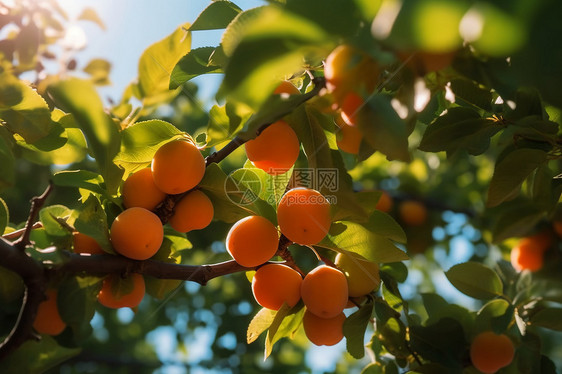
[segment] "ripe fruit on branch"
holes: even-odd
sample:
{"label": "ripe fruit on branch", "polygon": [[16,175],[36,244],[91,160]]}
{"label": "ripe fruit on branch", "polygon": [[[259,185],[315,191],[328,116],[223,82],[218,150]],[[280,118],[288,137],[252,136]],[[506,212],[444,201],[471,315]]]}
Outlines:
{"label": "ripe fruit on branch", "polygon": [[337,47],[332,51],[326,59],[324,65],[324,74],[326,79],[327,87],[333,94],[336,101],[341,104],[346,94],[352,91],[359,93],[369,93],[373,91],[378,80],[380,70],[377,62],[367,54],[353,46],[344,44]]}
{"label": "ripe fruit on branch", "polygon": [[205,171],[205,160],[197,147],[191,142],[187,140],[181,139],[171,141],[160,147],[156,152],[153,158],[151,166],[154,182],[159,189],[168,194],[179,194],[189,190],[196,186],[203,178]]}
{"label": "ripe fruit on branch", "polygon": [[125,210],[115,219],[111,226],[110,235],[112,244],[115,250],[122,255],[135,260],[145,260],[153,256],[157,252],[161,245],[163,240],[163,229],[162,224],[157,215],[146,209],[138,207],[134,207]]}
{"label": "ripe fruit on branch", "polygon": [[282,233],[293,242],[303,245],[313,245],[318,243],[325,237],[329,230],[331,224],[330,203],[321,193],[315,190],[299,187],[291,190],[284,194],[278,205],[277,212],[277,217],[279,226]]}
{"label": "ripe fruit on branch", "polygon": [[344,121],[340,116],[336,116],[336,123],[339,128],[339,131],[336,135],[336,142],[339,149],[345,152],[352,154],[358,154],[361,142],[363,138],[362,132],[355,126],[351,126]]}
{"label": "ripe fruit on branch", "polygon": [[379,265],[373,262],[360,258],[359,256],[347,255],[339,252],[335,259],[336,266],[343,272],[346,277],[348,285],[348,291],[349,297],[359,297],[368,294],[379,287],[380,283]]}
{"label": "ripe fruit on branch", "polygon": [[165,199],[166,194],[158,188],[154,182],[153,176],[150,168],[144,168],[130,175],[124,182],[122,188],[122,192],[123,204],[125,208],[137,207],[141,207],[151,211],[161,202]]}
{"label": "ripe fruit on branch", "polygon": [[288,81],[282,81],[275,89],[273,93],[278,95],[285,94],[292,95],[296,94],[300,94],[300,92],[298,88],[290,82]]}
{"label": "ripe fruit on branch", "polygon": [[257,137],[246,142],[245,147],[247,157],[256,167],[263,170],[272,175],[282,174],[288,171],[294,164],[298,157],[300,149],[300,143],[296,134],[292,128],[284,121],[280,120],[272,124],[263,130]]}
{"label": "ripe fruit on branch", "polygon": [[51,335],[53,336],[58,335],[66,328],[66,324],[62,319],[59,312],[57,304],[57,296],[58,298],[57,290],[53,289],[46,289],[46,295],[47,299],[41,302],[38,307],[37,314],[33,323],[33,327],[38,333],[43,334]]}
{"label": "ripe fruit on branch", "polygon": [[512,361],[514,357],[514,346],[512,341],[506,335],[502,334],[499,335],[491,331],[485,331],[476,336],[470,346],[470,357],[474,367],[483,373],[490,374],[495,373],[500,369],[509,365]]}
{"label": "ripe fruit on branch", "polygon": [[518,271],[526,270],[533,271],[538,271],[543,267],[544,261],[544,253],[549,249],[552,244],[552,237],[549,231],[544,231],[537,234],[523,238],[519,241],[518,245],[511,250],[510,259],[513,267]]}
{"label": "ripe fruit on branch", "polygon": [[358,122],[357,117],[359,112],[364,105],[364,101],[363,98],[354,92],[350,92],[345,95],[342,100],[340,104],[341,114],[343,121],[350,126],[356,126]]}
{"label": "ripe fruit on branch", "polygon": [[424,204],[418,201],[412,200],[408,200],[401,203],[399,207],[399,215],[401,219],[406,225],[413,226],[419,226],[425,223],[427,219],[427,209]]}
{"label": "ripe fruit on branch", "polygon": [[335,345],[343,339],[343,324],[346,319],[345,313],[341,312],[334,317],[330,318],[322,318],[312,313],[308,310],[306,310],[303,317],[303,328],[308,339],[314,344],[320,346],[324,345],[329,346]]}
{"label": "ripe fruit on branch", "polygon": [[259,216],[248,216],[235,223],[231,228],[226,239],[226,247],[228,252],[238,264],[247,267],[254,267],[263,264],[273,257],[277,251],[279,244],[279,236],[276,227],[266,218]]}
{"label": "ripe fruit on branch", "polygon": [[139,305],[145,294],[145,282],[143,276],[136,273],[132,273],[126,278],[121,278],[120,275],[112,274],[106,277],[103,282],[102,288],[98,296],[98,301],[106,307],[115,309],[123,307],[128,307],[133,308]]}
{"label": "ripe fruit on branch", "polygon": [[389,193],[385,191],[382,191],[382,193],[375,207],[375,208],[379,210],[387,213],[391,211],[393,204],[393,200]]}
{"label": "ripe fruit on branch", "polygon": [[77,253],[100,254],[104,254],[105,252],[100,246],[94,238],[85,234],[75,231],[73,234],[73,244],[74,252]]}
{"label": "ripe fruit on branch", "polygon": [[190,231],[202,229],[208,226],[211,222],[213,218],[214,212],[213,204],[212,203],[205,193],[199,190],[194,190],[185,195],[174,207],[174,212],[169,221],[170,225],[176,230],[180,232],[186,233]]}
{"label": "ripe fruit on branch", "polygon": [[257,270],[252,280],[252,290],[254,297],[258,303],[263,307],[274,310],[279,310],[284,302],[290,307],[295,306],[301,298],[300,291],[302,281],[302,277],[297,271],[286,265],[282,264],[266,264]]}
{"label": "ripe fruit on branch", "polygon": [[301,296],[305,305],[310,312],[322,318],[331,318],[335,317],[343,311],[347,304],[348,300],[348,284],[345,276],[339,269],[325,265],[320,265],[308,273],[303,280],[301,287]]}

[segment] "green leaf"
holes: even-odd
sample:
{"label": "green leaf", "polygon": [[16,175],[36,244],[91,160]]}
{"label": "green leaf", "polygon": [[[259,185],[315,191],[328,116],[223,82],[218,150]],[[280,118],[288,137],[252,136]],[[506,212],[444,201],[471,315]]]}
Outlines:
{"label": "green leaf", "polygon": [[0,266],[0,301],[5,305],[20,299],[23,295],[25,290],[25,286],[21,277],[16,273],[12,271]]}
{"label": "green leaf", "polygon": [[94,84],[101,85],[107,85],[111,84],[109,77],[110,72],[111,68],[111,63],[107,60],[96,58],[89,61],[87,65],[83,69],[84,72],[90,75],[92,80]]}
{"label": "green leaf", "polygon": [[200,48],[193,49],[180,59],[173,69],[170,78],[169,89],[176,89],[186,82],[197,76],[210,73],[223,73],[221,66],[215,66],[209,63],[211,56],[216,49],[213,47],[202,47]]}
{"label": "green leaf", "polygon": [[220,0],[213,2],[202,11],[193,23],[188,29],[189,31],[222,29],[226,28],[229,24],[241,11],[239,7],[230,1]]}
{"label": "green leaf", "polygon": [[546,114],[540,94],[537,89],[528,87],[518,88],[515,97],[515,101],[516,105],[515,109],[506,115],[507,118],[513,120],[521,119],[530,116],[535,116],[541,119],[546,119]]}
{"label": "green leaf", "polygon": [[149,99],[157,100],[157,96],[168,93],[169,89],[170,76],[174,68],[182,56],[186,55],[189,52],[191,44],[191,33],[185,30],[189,27],[189,24],[184,24],[176,29],[173,33],[148,47],[140,57],[138,67],[138,87],[140,99],[144,99],[146,105],[150,105],[153,101]]}
{"label": "green leaf", "polygon": [[452,154],[459,150],[466,150],[469,154],[478,155],[484,152],[490,146],[490,138],[503,128],[492,120],[482,117],[473,109],[461,107],[449,108],[446,113],[439,117],[428,126],[419,145],[419,149],[428,152],[436,152],[445,151]]}
{"label": "green leaf", "polygon": [[275,318],[277,311],[265,308],[262,308],[252,319],[248,327],[247,332],[247,344],[254,342],[260,335],[270,327]]}
{"label": "green leaf", "polygon": [[508,153],[501,159],[498,160],[495,166],[494,173],[490,182],[487,199],[487,207],[495,207],[503,202],[513,198],[518,192],[522,183],[532,172],[547,161],[547,153],[541,149],[527,148],[515,148]]}
{"label": "green leaf", "polygon": [[52,368],[56,367],[60,364],[79,354],[81,350],[80,348],[68,348],[58,345],[52,336],[42,335],[40,341],[32,340],[28,340],[24,343],[15,351],[2,361],[2,371],[6,374],[18,374],[22,373],[37,374],[43,373]]}
{"label": "green leaf", "polygon": [[85,7],[80,14],[77,19],[80,20],[89,21],[94,23],[98,25],[101,29],[105,30],[106,28],[104,23],[97,13],[95,9],[91,7]]}
{"label": "green leaf", "polygon": [[113,163],[113,159],[119,150],[120,140],[120,135],[116,126],[105,112],[103,104],[91,82],[74,78],[61,81],[49,86],[48,90],[58,106],[64,110],[73,114],[77,122],[85,135],[91,150],[106,184],[107,189],[110,194],[115,194],[121,180],[122,171]]}
{"label": "green leaf", "polygon": [[103,178],[99,174],[86,170],[70,170],[66,171],[62,171],[54,174],[52,178],[53,183],[58,186],[81,188],[102,195],[106,195]]}
{"label": "green leaf", "polygon": [[4,234],[6,228],[9,222],[9,210],[7,205],[4,200],[0,197],[0,236]]}
{"label": "green leaf", "polygon": [[408,350],[406,339],[406,328],[403,322],[399,319],[391,317],[383,324],[377,324],[377,329],[375,333],[376,335],[387,351],[397,358],[405,358],[411,354]]}
{"label": "green leaf", "polygon": [[284,77],[289,76],[302,69],[303,62],[308,54],[326,44],[329,39],[326,34],[313,23],[287,12],[283,12],[279,7],[265,6],[240,13],[231,23],[223,35],[221,42],[224,51],[230,58],[225,68],[225,76],[219,91],[219,97],[223,98],[227,97],[237,102],[243,103],[254,110],[258,109],[269,96],[273,90]]}
{"label": "green leaf", "polygon": [[472,329],[474,318],[470,311],[456,304],[449,304],[445,299],[438,295],[433,293],[422,293],[422,298],[425,309],[428,314],[428,318],[425,324],[430,325],[437,323],[440,320],[444,318],[451,318],[459,322],[467,332]]}
{"label": "green leaf", "polygon": [[478,312],[475,321],[475,325],[478,329],[480,331],[492,330],[498,334],[502,334],[506,331],[513,320],[514,316],[514,307],[507,301],[503,299],[494,299],[485,304]]}
{"label": "green leaf", "polygon": [[138,122],[133,125],[126,128],[121,132],[122,141],[120,150],[114,159],[115,164],[119,166],[125,170],[124,176],[126,176],[150,164],[154,155],[160,146],[176,138],[187,136],[186,134],[171,124],[167,122],[159,120],[146,120],[148,121]]}
{"label": "green leaf", "polygon": [[369,221],[365,224],[362,225],[372,232],[376,234],[399,243],[405,244],[407,240],[406,234],[401,226],[396,222],[392,216],[384,212],[378,210],[374,210],[369,218]]}
{"label": "green leaf", "polygon": [[[293,0],[288,0],[286,7],[288,11],[293,13],[312,22],[329,34],[348,37],[354,36],[361,21],[363,16],[359,10],[355,1],[341,0],[331,0],[329,6],[322,0],[309,0],[305,1]],[[378,1],[369,1],[370,7]],[[342,13],[347,16],[341,17]],[[372,18],[366,21],[371,22]]]}
{"label": "green leaf", "polygon": [[74,333],[78,340],[87,338],[91,332],[90,321],[94,315],[97,304],[98,306],[97,297],[102,285],[102,279],[97,277],[71,277],[62,281],[58,288],[58,292],[57,303],[60,315],[64,322],[73,329]]}
{"label": "green leaf", "polygon": [[70,209],[62,205],[53,205],[41,209],[39,213],[39,218],[46,232],[49,236],[58,237],[62,237],[69,236],[70,232],[68,228],[62,225],[58,220],[65,221],[69,218],[72,212]]}
{"label": "green leaf", "polygon": [[343,331],[346,341],[347,350],[354,358],[359,359],[363,357],[365,353],[364,340],[366,329],[370,321],[374,306],[372,302],[370,302],[363,305],[356,311],[347,317],[343,325]]}
{"label": "green leaf", "polygon": [[455,96],[455,100],[461,100],[476,107],[489,111],[492,111],[492,95],[491,91],[480,86],[475,82],[467,79],[460,78],[454,79],[450,82],[451,86],[450,87]]}
{"label": "green leaf", "polygon": [[[304,308],[300,308],[296,313],[292,313],[293,309],[284,303],[276,313],[275,317],[268,330],[265,343],[265,348],[264,361],[271,354],[274,344],[283,337],[288,337],[292,338],[300,326],[303,318]],[[294,308],[299,308],[298,306]]]}
{"label": "green leaf", "polygon": [[534,203],[530,201],[515,200],[503,204],[497,218],[492,227],[492,237],[495,244],[512,237],[518,237],[530,232],[547,214]]}
{"label": "green leaf", "polygon": [[533,314],[529,322],[529,325],[533,325],[557,331],[562,331],[562,308],[547,307],[538,311],[537,313]]}
{"label": "green leaf", "polygon": [[230,103],[228,103],[224,106],[218,106],[216,105],[212,107],[209,113],[209,122],[207,128],[207,146],[214,146],[231,139],[236,131],[240,128],[242,124],[246,122],[250,115],[251,114],[243,115],[236,113],[237,106]]}
{"label": "green leaf", "polygon": [[106,214],[99,201],[94,195],[90,195],[87,199],[77,210],[77,216],[74,225],[76,230],[95,239],[104,251],[113,254],[115,254],[109,238],[109,229]]}
{"label": "green leaf", "polygon": [[0,117],[6,124],[5,126],[13,133],[17,133],[23,137],[27,143],[33,143],[48,135],[52,126],[50,111],[46,102],[37,92],[14,76],[6,72],[0,74]]}
{"label": "green leaf", "polygon": [[453,286],[463,293],[471,297],[484,300],[493,298],[503,294],[503,286],[500,278],[493,270],[480,263],[474,262],[467,262],[455,265],[444,273]]}
{"label": "green leaf", "polygon": [[360,224],[347,221],[340,221],[333,224],[327,237],[317,244],[317,246],[331,249],[337,252],[350,252],[359,254],[368,260],[377,263],[386,263],[406,260],[409,258],[406,253],[398,248],[388,239],[380,235],[373,233]]}
{"label": "green leaf", "polygon": [[13,185],[15,178],[15,159],[11,148],[6,140],[3,135],[4,131],[8,132],[4,127],[0,126],[0,189],[2,189]]}
{"label": "green leaf", "polygon": [[391,104],[391,97],[384,94],[377,94],[369,96],[364,106],[361,107],[357,114],[358,126],[364,136],[364,140],[372,147],[386,156],[390,160],[410,161],[410,155],[408,149],[408,130],[405,122],[398,115]]}

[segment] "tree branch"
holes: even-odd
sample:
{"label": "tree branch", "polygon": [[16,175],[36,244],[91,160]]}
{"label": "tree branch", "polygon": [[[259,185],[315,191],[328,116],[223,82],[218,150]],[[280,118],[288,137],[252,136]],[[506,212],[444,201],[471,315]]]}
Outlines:
{"label": "tree branch", "polygon": [[42,195],[31,198],[31,206],[29,215],[25,225],[23,233],[21,237],[12,244],[23,251],[26,246],[30,244],[30,235],[34,225],[34,222],[37,216],[39,211],[44,204],[48,196],[51,192],[53,188],[52,182],[49,182],[49,184],[45,190]]}

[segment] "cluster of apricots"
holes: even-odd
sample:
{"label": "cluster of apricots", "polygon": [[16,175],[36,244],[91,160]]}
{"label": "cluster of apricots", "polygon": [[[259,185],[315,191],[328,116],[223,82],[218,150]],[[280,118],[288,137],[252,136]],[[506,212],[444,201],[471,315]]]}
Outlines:
{"label": "cluster of apricots", "polygon": [[515,352],[514,345],[510,338],[504,334],[497,334],[492,331],[484,331],[475,336],[470,346],[470,356],[473,366],[482,373],[488,374],[492,374],[509,365],[513,360]]}
{"label": "cluster of apricots", "polygon": [[[428,218],[428,211],[426,206],[421,201],[410,199],[400,202],[397,208],[397,213],[401,222],[408,226],[419,226],[424,224]],[[394,206],[394,199],[388,192],[382,191],[381,195],[376,205],[376,209],[387,213],[391,212]]]}

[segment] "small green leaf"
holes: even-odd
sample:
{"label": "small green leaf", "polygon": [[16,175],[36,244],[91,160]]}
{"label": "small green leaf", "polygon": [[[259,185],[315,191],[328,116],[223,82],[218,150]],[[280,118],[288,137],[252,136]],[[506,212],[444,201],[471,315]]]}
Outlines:
{"label": "small green leaf", "polygon": [[96,240],[103,250],[109,253],[115,254],[109,238],[109,231],[106,214],[99,201],[94,195],[90,195],[87,199],[77,210],[77,216],[74,225],[77,231],[92,237]]}
{"label": "small green leaf", "polygon": [[103,104],[91,82],[74,78],[61,81],[49,86],[48,90],[58,106],[64,110],[73,114],[77,122],[84,133],[106,184],[107,189],[110,194],[115,194],[121,181],[122,171],[113,163],[113,159],[119,150],[120,140],[120,135],[116,126],[104,110]]}
{"label": "small green leaf", "polygon": [[380,235],[373,233],[360,224],[348,221],[341,221],[333,223],[329,233],[326,238],[316,245],[318,246],[331,249],[337,252],[351,252],[356,253],[373,262],[380,263],[386,263],[406,260],[409,258],[406,253],[398,248],[388,239]]}
{"label": "small green leaf", "polygon": [[213,2],[202,11],[193,23],[188,29],[189,31],[208,30],[222,29],[226,28],[229,24],[241,11],[239,7],[230,1],[221,0]]}
{"label": "small green leaf", "polygon": [[170,78],[169,89],[175,89],[179,87],[184,83],[200,75],[211,73],[222,73],[222,70],[220,66],[214,66],[209,64],[210,57],[215,50],[215,47],[203,47],[199,48],[193,49],[180,59],[173,69]]}
{"label": "small green leaf", "polygon": [[106,85],[110,84],[109,76],[111,68],[111,63],[106,60],[97,58],[91,60],[83,69],[84,72],[90,75],[92,80],[94,84],[99,85]]}
{"label": "small green leaf", "polygon": [[491,91],[480,86],[476,82],[466,79],[459,78],[451,80],[451,89],[455,95],[455,99],[465,101],[465,102],[487,111],[491,111],[492,97]]}
{"label": "small green leaf", "polygon": [[481,331],[492,330],[498,334],[504,333],[513,320],[514,316],[514,307],[507,301],[503,299],[494,299],[485,304],[478,312],[475,321],[475,326]]}
{"label": "small green leaf", "polygon": [[115,164],[121,167],[125,170],[125,176],[149,165],[154,155],[160,146],[176,138],[187,136],[181,131],[170,123],[159,120],[146,120],[148,121],[138,122],[133,125],[126,128],[121,132],[122,141],[120,150],[114,159]]}
{"label": "small green leaf", "polygon": [[533,325],[557,331],[562,331],[562,308],[547,307],[538,311],[537,313],[533,314],[529,322],[529,325]]}
{"label": "small green leaf", "polygon": [[94,23],[98,25],[101,29],[105,30],[106,28],[104,23],[97,13],[95,9],[91,7],[85,7],[80,14],[77,19],[80,20],[89,21]]}
{"label": "small green leaf", "polygon": [[448,279],[452,284],[456,288],[463,293],[471,297],[484,300],[493,298],[503,293],[503,286],[501,280],[496,272],[482,264],[475,262],[468,262],[455,265],[448,270],[445,274]]}
{"label": "small green leaf", "polygon": [[410,161],[410,156],[408,146],[408,132],[406,124],[398,115],[392,106],[390,96],[382,94],[376,94],[370,96],[363,107],[357,113],[358,126],[364,136],[364,140],[372,147],[386,156],[390,160]]}
{"label": "small green leaf", "polygon": [[265,351],[264,360],[271,354],[274,344],[283,337],[288,337],[292,339],[301,325],[304,312],[304,308],[298,305],[292,308],[289,307],[284,303],[277,313],[267,333],[265,345]]}
{"label": "small green leaf", "polygon": [[262,308],[252,319],[248,327],[247,332],[247,344],[254,342],[260,335],[270,327],[272,323],[275,318],[277,311],[265,308]]}
{"label": "small green leaf", "polygon": [[419,145],[419,149],[428,152],[434,152],[445,151],[449,153],[453,153],[462,149],[473,155],[478,155],[484,152],[490,146],[490,138],[500,131],[503,128],[492,120],[485,118],[481,118],[478,112],[472,109],[463,107],[451,108],[443,115],[439,117],[428,126]]}
{"label": "small green leaf", "polygon": [[346,341],[347,350],[354,358],[359,359],[363,357],[365,353],[364,340],[365,333],[370,321],[373,310],[374,303],[370,302],[363,305],[356,311],[347,317],[343,325],[343,331]]}
{"label": "small green leaf", "polygon": [[372,232],[376,234],[399,243],[405,244],[407,240],[406,234],[401,226],[396,222],[392,216],[384,212],[378,210],[374,210],[369,218],[369,221],[365,224],[363,226]]}
{"label": "small green leaf", "polygon": [[5,126],[12,132],[21,135],[27,143],[33,143],[48,135],[52,126],[50,111],[46,102],[37,92],[9,73],[5,72],[0,74],[0,117],[6,124]]}
{"label": "small green leaf", "polygon": [[88,337],[90,322],[94,315],[97,304],[97,297],[102,285],[102,279],[97,277],[72,277],[66,279],[59,285],[58,290],[57,305],[62,319],[73,329],[75,336],[79,339],[83,339]]}
{"label": "small green leaf", "polygon": [[515,148],[508,153],[501,159],[497,161],[492,178],[490,182],[487,199],[487,206],[492,207],[496,206],[507,200],[512,199],[518,192],[522,183],[533,171],[546,162],[547,158],[547,153],[541,149],[527,148]]}
{"label": "small green leaf", "polygon": [[540,220],[544,218],[547,214],[542,210],[534,202],[523,200],[514,200],[516,201],[507,202],[503,204],[496,220],[492,226],[492,237],[495,244],[512,237],[518,237],[530,232]]}
{"label": "small green leaf", "polygon": [[43,208],[39,213],[39,218],[46,232],[49,236],[62,237],[70,235],[68,227],[63,226],[59,220],[65,221],[70,215],[72,211],[68,208],[62,205],[53,205]]}
{"label": "small green leaf", "polygon": [[0,236],[4,234],[6,228],[9,222],[9,211],[8,207],[5,202],[1,197],[0,200]]}
{"label": "small green leaf", "polygon": [[2,133],[7,130],[0,125],[0,189],[2,189],[13,185],[15,178],[15,159],[11,148],[8,144]]}
{"label": "small green leaf", "polygon": [[59,186],[81,188],[101,195],[105,195],[107,194],[104,188],[104,182],[102,176],[96,173],[86,170],[68,170],[55,173],[52,178],[53,183]]}
{"label": "small green leaf", "polygon": [[237,106],[231,103],[227,103],[226,105],[221,107],[216,105],[212,107],[209,113],[209,123],[207,129],[207,146],[214,146],[231,139],[236,131],[240,128],[242,124],[246,122],[250,115],[251,114],[242,115],[237,112]]}
{"label": "small green leaf", "polygon": [[25,286],[21,277],[16,273],[3,267],[0,267],[0,301],[5,305],[6,305],[21,298],[23,295],[25,290]]}
{"label": "small green leaf", "polygon": [[376,335],[387,351],[397,358],[405,358],[411,354],[408,350],[406,339],[406,328],[403,322],[399,319],[391,317],[382,325],[378,324],[377,325]]}

